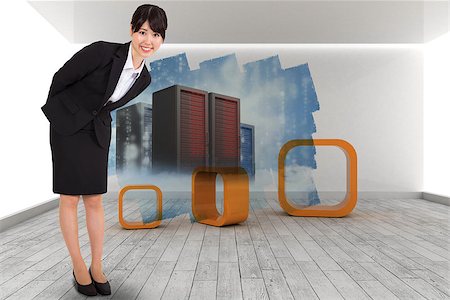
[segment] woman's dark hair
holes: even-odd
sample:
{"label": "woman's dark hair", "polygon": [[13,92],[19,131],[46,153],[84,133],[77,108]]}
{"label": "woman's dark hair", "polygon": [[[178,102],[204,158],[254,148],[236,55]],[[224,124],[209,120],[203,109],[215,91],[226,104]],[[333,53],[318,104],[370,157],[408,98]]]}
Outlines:
{"label": "woman's dark hair", "polygon": [[167,19],[165,11],[159,7],[155,5],[145,4],[138,7],[135,11],[132,17],[131,23],[133,32],[137,32],[146,21],[148,21],[150,26],[151,30],[161,35],[164,40],[165,38],[165,32],[167,28]]}

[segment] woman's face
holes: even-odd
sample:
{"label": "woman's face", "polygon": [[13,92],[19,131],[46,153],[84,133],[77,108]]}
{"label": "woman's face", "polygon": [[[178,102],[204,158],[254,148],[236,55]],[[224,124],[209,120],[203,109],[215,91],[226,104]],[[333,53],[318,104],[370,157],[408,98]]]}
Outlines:
{"label": "woman's face", "polygon": [[133,32],[130,25],[130,34],[132,38],[132,46],[135,52],[140,58],[144,59],[150,56],[156,52],[159,48],[163,42],[162,36],[158,33],[152,31],[149,25],[148,21],[146,21],[137,32]]}

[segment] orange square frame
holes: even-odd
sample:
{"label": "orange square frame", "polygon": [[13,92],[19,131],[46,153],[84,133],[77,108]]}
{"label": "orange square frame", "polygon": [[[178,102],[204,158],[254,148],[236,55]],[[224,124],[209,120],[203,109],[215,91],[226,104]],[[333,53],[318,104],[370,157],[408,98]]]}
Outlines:
{"label": "orange square frame", "polygon": [[[197,167],[192,174],[192,212],[197,222],[209,225],[220,226],[235,224],[245,221],[248,217],[249,207],[249,179],[245,169],[238,167]],[[219,213],[216,206],[216,177],[218,173],[223,177],[224,193],[224,208],[222,216]]]}
{"label": "orange square frame", "polygon": [[[278,196],[281,207],[290,215],[295,216],[330,217],[342,217],[348,215],[356,205],[357,201],[357,158],[356,151],[350,143],[340,139],[299,139],[295,140],[291,140],[284,144],[280,150],[278,160]],[[341,148],[345,154],[347,159],[347,188],[346,195],[343,201],[335,205],[296,206],[288,201],[285,192],[285,161],[288,151],[297,146],[335,146]]]}
{"label": "orange square frame", "polygon": [[[120,190],[119,195],[118,205],[119,213],[119,221],[122,227],[126,229],[148,229],[157,227],[160,225],[162,217],[162,192],[157,186],[153,185],[127,185]],[[157,197],[157,216],[156,220],[150,223],[136,222],[127,222],[123,217],[123,195],[129,190],[155,190]]]}

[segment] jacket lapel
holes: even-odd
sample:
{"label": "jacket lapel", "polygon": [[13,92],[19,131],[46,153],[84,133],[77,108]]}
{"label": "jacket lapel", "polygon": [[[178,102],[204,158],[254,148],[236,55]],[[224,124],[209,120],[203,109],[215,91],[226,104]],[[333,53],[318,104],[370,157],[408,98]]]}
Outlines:
{"label": "jacket lapel", "polygon": [[[107,87],[102,104],[99,108],[100,110],[113,93],[115,88],[117,85],[128,55],[128,50],[131,42],[132,41],[122,44],[113,56],[113,61]],[[145,89],[149,85],[151,78],[144,61],[144,66],[138,78],[127,93],[120,99],[111,104],[107,104],[108,110],[113,110],[124,105],[131,99],[135,97]]]}
{"label": "jacket lapel", "polygon": [[113,110],[124,105],[141,93],[148,85],[151,80],[150,81],[151,78],[145,65],[144,65],[143,69],[139,77],[128,91],[122,98],[115,102],[107,106],[109,110]]}
{"label": "jacket lapel", "polygon": [[116,86],[119,80],[122,71],[125,64],[128,52],[129,44],[130,46],[131,41],[122,45],[116,52],[113,58],[113,62],[112,67],[109,78],[107,87],[104,98],[102,102],[102,105],[108,100],[114,91],[114,89]]}

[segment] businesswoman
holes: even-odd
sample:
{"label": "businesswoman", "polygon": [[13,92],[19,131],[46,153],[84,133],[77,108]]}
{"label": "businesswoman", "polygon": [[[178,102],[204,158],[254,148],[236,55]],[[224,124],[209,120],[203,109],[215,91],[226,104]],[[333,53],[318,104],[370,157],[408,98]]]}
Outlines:
{"label": "businesswoman", "polygon": [[[107,167],[111,133],[111,111],[124,105],[141,93],[151,83],[151,77],[145,65],[145,59],[154,54],[164,42],[167,25],[167,18],[164,10],[154,5],[146,4],[138,7],[132,17],[130,29],[131,41],[123,44],[103,41],[98,41],[86,46],[75,54],[54,74],[46,103],[41,109],[50,122],[50,141],[53,169],[53,192],[60,194],[59,217],[61,231],[72,260],[73,274],[78,291],[84,295],[111,294],[110,285],[102,269],[102,258],[104,235],[104,212],[102,204],[102,194],[107,193]],[[81,194],[86,212],[86,221],[91,249],[91,264],[88,270],[81,255],[78,237],[77,208]]]}

